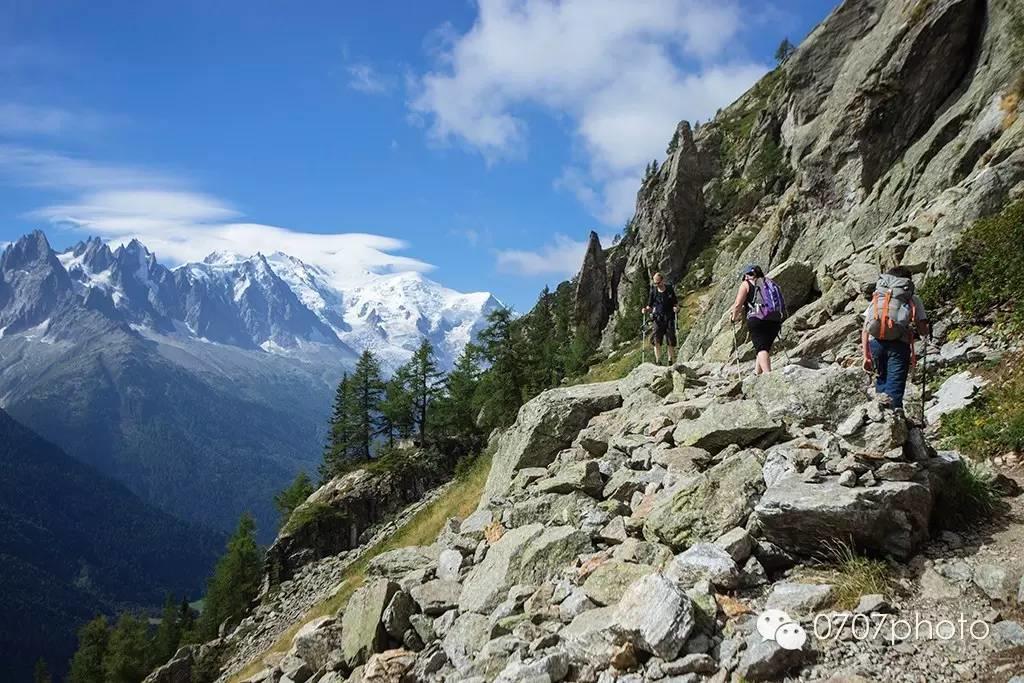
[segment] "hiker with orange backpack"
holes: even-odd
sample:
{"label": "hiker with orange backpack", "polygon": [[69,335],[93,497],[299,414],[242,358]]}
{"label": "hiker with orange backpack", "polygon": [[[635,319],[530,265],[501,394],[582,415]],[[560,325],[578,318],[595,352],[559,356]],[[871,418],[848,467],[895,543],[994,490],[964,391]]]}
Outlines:
{"label": "hiker with orange backpack", "polygon": [[914,342],[916,338],[926,336],[930,330],[927,315],[923,302],[917,295],[910,271],[905,267],[897,266],[882,274],[878,281],[870,304],[865,312],[865,322],[862,334],[863,364],[865,371],[874,371],[876,376],[876,393],[888,395],[891,400],[893,408],[902,410],[905,390],[910,369],[916,365]]}
{"label": "hiker with orange backpack", "polygon": [[786,306],[782,292],[777,283],[770,278],[766,277],[761,267],[754,264],[747,264],[741,271],[741,283],[733,306],[730,313],[731,320],[736,323],[746,310],[746,321],[756,355],[754,375],[771,372],[771,349],[782,330],[782,322],[786,316]]}

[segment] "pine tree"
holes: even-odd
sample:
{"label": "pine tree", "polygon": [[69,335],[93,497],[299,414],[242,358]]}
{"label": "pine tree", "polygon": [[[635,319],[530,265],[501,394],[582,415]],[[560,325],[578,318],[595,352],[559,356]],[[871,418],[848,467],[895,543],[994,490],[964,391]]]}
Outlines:
{"label": "pine tree", "polygon": [[103,664],[107,651],[110,638],[110,630],[106,617],[98,616],[79,629],[78,636],[78,648],[72,659],[68,679],[69,683],[105,683],[105,674]]}
{"label": "pine tree", "polygon": [[33,678],[34,683],[52,683],[52,677],[45,659],[41,658],[36,661]]}
{"label": "pine tree", "polygon": [[590,367],[590,360],[597,348],[597,341],[591,331],[583,325],[576,328],[566,354],[566,375],[571,377],[583,375]]}
{"label": "pine tree", "polygon": [[554,297],[546,286],[542,291],[533,309],[524,319],[524,340],[527,381],[524,393],[528,396],[534,395],[557,384],[559,380],[557,368],[554,321]]}
{"label": "pine tree", "polygon": [[519,336],[511,309],[498,307],[487,316],[488,325],[478,336],[482,357],[491,365],[483,377],[477,391],[478,403],[483,414],[483,423],[486,428],[503,427],[514,422],[517,412],[523,401],[523,388],[525,383],[523,355]]}
{"label": "pine tree", "polygon": [[108,683],[139,683],[149,671],[148,664],[150,660],[146,621],[127,613],[121,615],[115,627],[111,632],[105,657],[103,658],[104,680]]}
{"label": "pine tree", "polygon": [[643,320],[642,309],[647,305],[650,289],[645,269],[642,265],[633,273],[624,305],[618,312],[615,328],[615,343],[621,343],[635,340],[640,336]]}
{"label": "pine tree", "polygon": [[347,372],[342,378],[337,387],[330,421],[328,442],[325,448],[324,459],[320,469],[320,477],[323,482],[328,481],[340,471],[346,463],[354,459],[356,450],[354,418],[355,401],[353,381]]}
{"label": "pine tree", "polygon": [[666,156],[670,156],[678,149],[679,141],[679,132],[678,127],[672,137],[670,141],[666,150]]}
{"label": "pine tree", "polygon": [[429,340],[424,338],[410,361],[409,386],[412,398],[413,420],[421,442],[426,442],[430,406],[440,391],[440,381],[443,375],[438,368],[433,347]]}
{"label": "pine tree", "polygon": [[372,455],[372,445],[379,428],[379,407],[384,388],[379,361],[371,350],[367,349],[360,356],[351,379],[354,405],[352,413],[354,452],[358,460],[369,460]]}
{"label": "pine tree", "polygon": [[193,643],[196,639],[196,613],[188,602],[187,598],[183,598],[178,608],[178,621],[180,625],[181,637],[181,644]]}
{"label": "pine tree", "polygon": [[438,399],[432,412],[432,420],[439,430],[449,436],[461,439],[470,439],[479,432],[476,423],[477,411],[474,399],[480,380],[480,372],[478,360],[479,352],[475,345],[468,343],[445,379],[443,393]]}
{"label": "pine tree", "polygon": [[305,472],[301,471],[290,485],[274,497],[274,503],[280,514],[280,525],[284,526],[295,509],[304,502],[315,490],[309,477]]}
{"label": "pine tree", "polygon": [[203,609],[197,624],[199,640],[210,640],[217,636],[220,625],[225,622],[234,623],[244,616],[258,592],[262,576],[263,552],[255,541],[255,522],[250,514],[246,513],[241,517],[237,530],[228,542],[225,554],[220,558],[209,581]]}
{"label": "pine tree", "polygon": [[561,284],[555,291],[552,309],[553,327],[553,340],[555,356],[554,385],[571,374],[568,369],[568,355],[573,336],[573,307],[575,300],[576,279]]}
{"label": "pine tree", "polygon": [[795,52],[796,48],[789,40],[788,37],[782,40],[775,53],[775,59],[778,64],[782,64],[784,62]]}
{"label": "pine tree", "polygon": [[168,595],[163,606],[160,622],[155,632],[150,650],[150,657],[148,667],[152,669],[160,666],[167,662],[176,651],[183,637],[181,625],[179,607],[172,595]]}
{"label": "pine tree", "polygon": [[397,369],[390,379],[384,383],[383,395],[379,404],[380,422],[379,434],[387,438],[389,448],[393,447],[395,438],[407,438],[412,434],[414,427],[414,414],[413,395],[411,389],[412,360]]}

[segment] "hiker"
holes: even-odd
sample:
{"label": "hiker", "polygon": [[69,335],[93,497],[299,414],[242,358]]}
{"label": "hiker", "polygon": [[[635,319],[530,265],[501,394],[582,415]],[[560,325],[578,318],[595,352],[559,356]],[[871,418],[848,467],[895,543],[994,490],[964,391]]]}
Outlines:
{"label": "hiker", "polygon": [[865,370],[876,374],[876,393],[887,395],[891,400],[893,408],[902,410],[905,390],[910,369],[916,365],[914,341],[917,336],[927,336],[929,329],[927,314],[922,300],[916,295],[911,273],[906,267],[896,266],[879,277],[870,304],[864,314],[865,322],[862,333],[863,365]]}
{"label": "hiker", "polygon": [[756,353],[754,375],[771,372],[771,349],[781,330],[786,311],[785,302],[780,289],[774,281],[766,277],[760,266],[748,263],[741,271],[741,283],[731,310],[731,321],[739,321],[745,310],[747,325]]}
{"label": "hiker", "polygon": [[666,283],[660,272],[654,274],[647,306],[641,311],[645,315],[650,313],[654,323],[653,343],[654,347],[655,362],[660,365],[660,350],[662,343],[667,342],[668,364],[674,363],[675,349],[677,343],[675,325],[675,320],[678,309],[677,297],[672,286]]}

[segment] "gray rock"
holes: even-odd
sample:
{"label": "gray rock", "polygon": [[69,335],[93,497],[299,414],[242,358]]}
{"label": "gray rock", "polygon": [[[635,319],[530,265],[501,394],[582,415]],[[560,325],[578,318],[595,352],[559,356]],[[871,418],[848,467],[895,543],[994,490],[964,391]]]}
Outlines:
{"label": "gray rock", "polygon": [[372,656],[364,667],[362,678],[362,683],[393,683],[404,680],[407,672],[413,668],[416,660],[415,653],[402,649],[392,649]]}
{"label": "gray rock", "polygon": [[554,652],[525,662],[514,658],[509,661],[499,675],[494,679],[494,683],[518,683],[522,682],[539,683],[545,681],[549,683],[556,683],[565,679],[569,672],[569,657],[563,652]]}
{"label": "gray rock", "polygon": [[801,664],[806,657],[804,650],[790,650],[782,648],[775,641],[762,639],[755,631],[747,641],[747,645],[735,673],[744,680],[752,682],[781,680],[785,674]]}
{"label": "gray rock", "polygon": [[342,618],[342,628],[341,649],[346,663],[350,668],[365,663],[373,653],[383,650],[387,640],[387,635],[382,622],[384,612],[395,593],[400,590],[398,584],[387,579],[375,579],[356,590],[350,598]]}
{"label": "gray rock", "polygon": [[560,471],[555,476],[541,480],[534,484],[534,489],[539,493],[551,493],[566,494],[575,491],[579,491],[593,497],[599,497],[604,486],[597,461],[589,460],[568,466]]}
{"label": "gray rock", "polygon": [[422,614],[413,614],[409,616],[410,624],[417,634],[423,643],[428,644],[438,639],[433,626],[434,619]]}
{"label": "gray rock", "polygon": [[689,548],[671,561],[665,571],[666,575],[680,582],[686,586],[690,586],[702,580],[707,580],[718,587],[728,589],[736,588],[739,583],[739,571],[736,564],[728,553],[717,546],[709,543],[699,543]]}
{"label": "gray rock", "polygon": [[674,659],[682,648],[693,629],[695,623],[693,606],[690,600],[674,581],[662,574],[650,574],[639,579],[629,586],[619,601],[614,616],[617,631],[637,648],[667,660]]}
{"label": "gray rock", "polygon": [[458,616],[442,640],[442,647],[450,662],[459,670],[463,670],[471,664],[473,658],[483,647],[489,639],[490,627],[489,620],[484,615],[468,612]]}
{"label": "gray rock", "polygon": [[761,562],[755,557],[752,556],[748,558],[741,571],[740,582],[741,586],[748,588],[760,586],[766,584],[768,580],[767,572]]}
{"label": "gray rock", "polygon": [[991,600],[996,600],[1006,603],[1011,603],[1013,599],[1017,597],[1018,590],[1022,579],[1022,572],[1020,567],[1008,566],[1004,564],[990,564],[986,563],[977,565],[974,570],[973,581]]}
{"label": "gray rock", "polygon": [[463,554],[457,550],[453,549],[446,549],[440,552],[437,564],[436,578],[447,581],[458,581],[460,577],[460,570],[464,562]]}
{"label": "gray rock", "polygon": [[410,592],[412,599],[423,613],[429,616],[437,616],[457,606],[463,589],[462,585],[457,582],[439,579],[435,579],[421,585],[413,587]]}
{"label": "gray rock", "polygon": [[845,416],[865,399],[863,372],[858,368],[844,368],[834,365],[818,370],[796,365],[788,365],[778,371],[746,378],[743,383],[744,396],[761,402],[770,418],[800,425],[822,424],[832,428],[836,426],[838,416]]}
{"label": "gray rock", "polygon": [[932,503],[932,494],[926,486],[912,482],[882,482],[873,487],[845,488],[831,478],[819,484],[806,483],[797,477],[785,477],[767,490],[751,516],[750,528],[754,534],[798,555],[811,556],[819,552],[825,542],[854,542],[858,547],[903,558],[909,557],[920,543],[927,539]]}
{"label": "gray rock", "polygon": [[597,605],[590,599],[582,588],[577,588],[570,593],[565,599],[560,602],[558,606],[559,616],[562,621],[568,623],[584,612],[597,607]]}
{"label": "gray rock", "polygon": [[765,608],[785,611],[791,617],[796,618],[811,615],[826,606],[832,598],[834,590],[833,586],[826,584],[813,584],[790,582],[779,582],[774,585],[766,601]]}
{"label": "gray rock", "polygon": [[853,611],[857,614],[867,614],[865,615],[890,613],[892,610],[891,606],[883,594],[869,594],[860,596],[858,604]]}
{"label": "gray rock", "polygon": [[888,481],[909,481],[913,479],[919,470],[916,464],[908,462],[886,462],[879,466],[874,472],[877,479]]}
{"label": "gray rock", "polygon": [[678,424],[673,434],[674,443],[681,446],[692,446],[704,449],[714,453],[734,443],[742,447],[754,445],[765,446],[780,430],[780,423],[769,416],[759,402],[750,400],[741,400],[725,403],[713,403],[696,419]]}
{"label": "gray rock", "polygon": [[941,386],[935,395],[935,401],[926,408],[925,415],[928,424],[934,424],[941,420],[943,415],[968,406],[973,403],[987,382],[983,379],[974,375],[968,371],[963,371],[948,378]]}
{"label": "gray rock", "polygon": [[594,550],[588,533],[570,526],[549,527],[531,540],[524,551],[518,568],[513,569],[511,574],[517,582],[537,584],[569,567],[574,565],[578,556]]}
{"label": "gray rock", "polygon": [[476,565],[465,578],[459,602],[459,610],[466,612],[489,612],[501,602],[508,590],[516,581],[516,575],[522,556],[530,542],[542,533],[544,527],[540,524],[532,524],[510,530],[490,547],[484,560]]}
{"label": "gray rock", "polygon": [[568,653],[574,658],[591,664],[598,669],[608,667],[617,650],[625,641],[624,637],[613,629],[617,606],[608,606],[589,610],[579,615],[559,633]]}
{"label": "gray rock", "polygon": [[493,497],[507,492],[515,472],[525,467],[545,467],[553,462],[558,453],[569,446],[573,440],[595,415],[619,407],[622,401],[617,382],[604,382],[549,390],[529,401],[521,408],[514,425],[501,436],[492,459],[492,464],[481,505],[485,505]]}
{"label": "gray rock", "polygon": [[433,566],[437,559],[437,554],[427,547],[412,547],[400,548],[382,553],[369,561],[367,572],[372,576],[379,576],[396,579],[408,573]]}
{"label": "gray rock", "polygon": [[411,626],[410,617],[416,613],[416,604],[407,592],[400,590],[394,594],[382,616],[382,622],[388,635],[397,640],[401,640],[404,634]]}
{"label": "gray rock", "polygon": [[881,410],[875,401],[855,408],[851,415],[837,428],[837,433],[852,445],[864,453],[874,456],[880,456],[897,449],[902,449],[908,437],[908,428],[904,418],[891,410]]}
{"label": "gray rock", "polygon": [[598,605],[604,605],[615,604],[623,594],[626,588],[642,577],[655,572],[654,566],[616,560],[609,560],[596,568],[587,578],[582,587],[583,591],[588,598]]}
{"label": "gray rock", "polygon": [[857,485],[858,477],[854,470],[846,470],[841,473],[836,482],[841,486],[849,488],[853,488]]}
{"label": "gray rock", "polygon": [[649,540],[661,542],[673,548],[682,549],[696,542],[711,541],[735,527],[743,525],[764,490],[761,466],[763,454],[760,450],[746,450],[727,458],[704,473],[692,475],[674,489],[657,495],[643,528],[644,537]]}
{"label": "gray rock", "polygon": [[313,670],[318,670],[326,665],[330,653],[340,647],[341,641],[341,624],[336,621],[334,617],[322,617],[313,620],[303,626],[293,638],[289,653],[308,663]]}
{"label": "gray rock", "polygon": [[1001,649],[1024,646],[1024,626],[1015,621],[1007,620],[1003,620],[992,625],[990,630],[991,636],[990,636]]}
{"label": "gray rock", "polygon": [[625,542],[628,537],[628,532],[626,527],[625,518],[622,516],[616,516],[606,525],[602,529],[597,535],[598,540],[611,544],[617,544]]}
{"label": "gray rock", "polygon": [[278,667],[281,671],[282,675],[281,681],[287,680],[291,683],[305,683],[314,673],[309,664],[294,655],[286,655],[279,664]]}
{"label": "gray rock", "polygon": [[746,529],[739,527],[735,527],[715,540],[714,544],[727,552],[737,564],[744,563],[751,554],[753,549],[753,541]]}

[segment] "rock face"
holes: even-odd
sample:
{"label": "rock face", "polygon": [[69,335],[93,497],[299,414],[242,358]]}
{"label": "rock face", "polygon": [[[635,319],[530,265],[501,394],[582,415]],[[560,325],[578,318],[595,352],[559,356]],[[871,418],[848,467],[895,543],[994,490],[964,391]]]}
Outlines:
{"label": "rock face", "polygon": [[596,232],[591,231],[589,237],[582,267],[576,284],[574,320],[595,340],[599,339],[605,323],[611,313],[612,303],[609,292],[605,255]]}
{"label": "rock face", "polygon": [[391,517],[408,505],[423,498],[425,492],[449,479],[457,459],[454,453],[443,454],[433,450],[422,450],[408,455],[401,466],[390,471],[376,472],[357,470],[331,480],[319,489],[296,510],[266,554],[267,585],[271,587],[291,578],[298,569],[311,562],[357,547],[364,532]]}
{"label": "rock face", "polygon": [[[635,215],[623,240],[607,252],[605,287],[620,311],[635,275],[660,268],[673,283],[684,283],[705,294],[681,352],[684,357],[725,358],[715,341],[730,329],[723,315],[736,290],[735,274],[742,263],[755,262],[779,277],[795,317],[786,330],[819,326],[844,318],[847,303],[858,298],[880,269],[902,261],[918,272],[945,270],[954,240],[967,224],[1004,204],[1024,178],[1023,131],[1017,120],[1019,96],[1012,91],[1020,61],[1013,30],[1017,10],[1013,2],[973,0],[904,3],[846,0],[814,31],[794,53],[746,94],[692,134],[687,123],[680,124],[662,167],[638,191]],[[837,343],[856,343],[855,338],[842,335],[802,348],[801,357],[829,356]],[[604,338],[609,343],[618,311],[609,311]]]}

